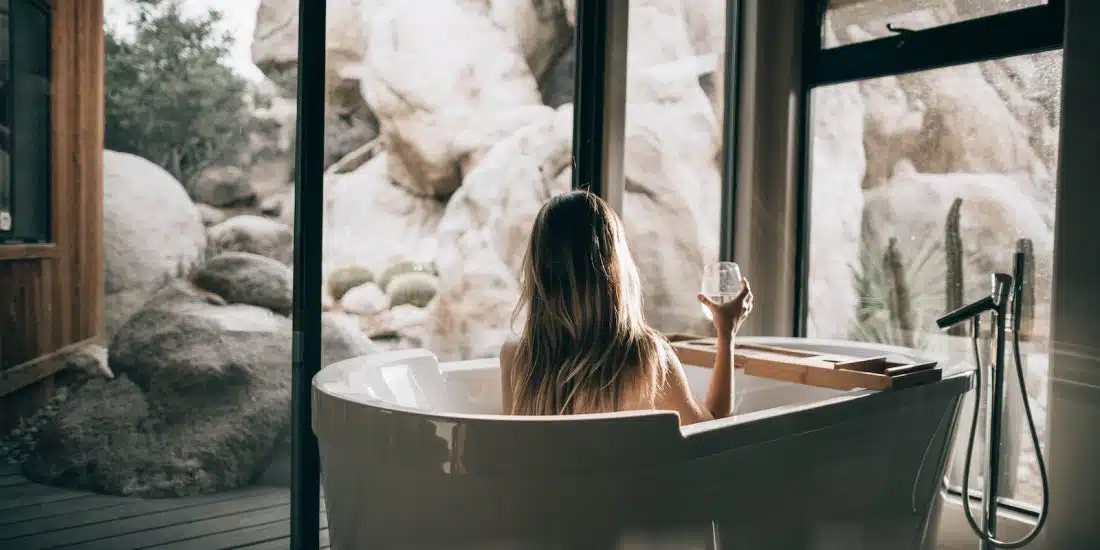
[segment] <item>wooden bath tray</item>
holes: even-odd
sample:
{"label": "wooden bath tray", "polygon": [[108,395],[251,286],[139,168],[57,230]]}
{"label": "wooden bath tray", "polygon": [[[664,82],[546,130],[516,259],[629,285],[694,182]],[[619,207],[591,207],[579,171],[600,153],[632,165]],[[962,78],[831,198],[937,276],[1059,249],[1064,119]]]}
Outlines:
{"label": "wooden bath tray", "polygon": [[[753,376],[841,390],[861,388],[881,391],[915,386],[940,381],[943,373],[936,362],[918,363],[899,362],[886,356],[862,357],[806,351],[767,345],[737,343],[734,355],[734,366]],[[682,363],[708,367],[713,365],[716,348],[716,338],[702,338],[679,334],[666,336]]]}

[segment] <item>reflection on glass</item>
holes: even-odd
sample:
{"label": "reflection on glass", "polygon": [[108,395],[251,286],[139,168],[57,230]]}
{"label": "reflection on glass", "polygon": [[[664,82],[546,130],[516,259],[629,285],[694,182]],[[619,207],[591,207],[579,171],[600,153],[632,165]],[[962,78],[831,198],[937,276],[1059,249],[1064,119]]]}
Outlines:
{"label": "reflection on glass", "polygon": [[11,69],[9,0],[0,0],[0,231],[9,231],[11,223],[10,162],[11,140]]}
{"label": "reflection on glass", "polygon": [[683,2],[683,11],[668,11],[646,3],[632,4],[629,13],[626,91],[624,165],[626,184],[621,213],[632,253],[644,279],[646,320],[664,333],[712,334],[713,329],[696,298],[705,265],[717,262],[721,222],[721,131],[725,70],[725,2]]}
{"label": "reflection on glass", "polygon": [[39,4],[26,0],[17,0],[11,4],[11,38],[11,129],[11,203],[15,218],[12,227],[15,237],[23,241],[44,242],[49,240],[51,137],[51,113],[50,54],[49,39],[51,26],[49,12]]}
{"label": "reflection on glass", "polygon": [[[1047,380],[1058,112],[1062,52],[1058,51],[819,88],[814,93],[814,121],[808,333],[813,337],[844,338],[914,347],[947,363],[971,362],[966,334],[945,335],[934,326],[936,316],[989,292],[989,276],[992,271],[1012,272],[1012,256],[1019,248],[1030,251],[1035,272],[1027,291],[1033,300],[1022,336],[1028,389],[1041,436],[1046,424]],[[1021,409],[1014,404],[1008,415],[1013,442],[1007,446],[1008,486],[1003,493],[1032,504],[1038,501],[1038,473]],[[1009,403],[1018,402],[1018,388],[1010,387]],[[955,482],[962,460],[955,460]]]}
{"label": "reflection on glass", "polygon": [[837,30],[836,41],[824,40],[825,47],[840,46],[893,35],[887,26],[912,30],[920,30],[1045,4],[1046,0],[832,0],[826,14],[827,21]]}

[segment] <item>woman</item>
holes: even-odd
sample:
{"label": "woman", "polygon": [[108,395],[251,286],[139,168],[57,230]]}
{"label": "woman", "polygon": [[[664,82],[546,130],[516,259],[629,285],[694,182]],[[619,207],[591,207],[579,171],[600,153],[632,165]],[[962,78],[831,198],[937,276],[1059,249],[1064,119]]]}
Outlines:
{"label": "woman", "polygon": [[710,309],[718,336],[718,351],[705,401],[701,404],[691,395],[682,365],[664,338],[643,320],[641,280],[626,243],[622,222],[602,199],[585,191],[574,191],[551,198],[536,216],[524,263],[521,299],[515,314],[526,308],[526,322],[518,341],[504,343],[501,350],[501,369],[505,411],[520,415],[553,415],[652,409],[677,411],[682,426],[732,414],[733,386],[731,347],[736,332],[752,308],[752,294],[745,279],[741,293],[731,302],[719,305],[700,294],[697,298]]}

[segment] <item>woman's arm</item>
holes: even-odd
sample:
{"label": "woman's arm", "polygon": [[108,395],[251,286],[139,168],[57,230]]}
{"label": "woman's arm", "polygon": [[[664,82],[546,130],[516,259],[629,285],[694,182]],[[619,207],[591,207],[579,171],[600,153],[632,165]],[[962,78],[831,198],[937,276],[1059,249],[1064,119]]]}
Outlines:
{"label": "woman's arm", "polygon": [[747,279],[742,278],[742,291],[732,300],[722,304],[717,304],[704,295],[699,293],[698,298],[711,312],[713,323],[717,333],[715,361],[712,370],[712,374],[705,400],[705,406],[714,418],[722,418],[733,414],[734,373],[732,355],[736,333],[752,309],[753,296]]}
{"label": "woman's arm", "polygon": [[705,406],[714,418],[722,418],[730,416],[733,412],[734,377],[732,359],[734,336],[732,332],[719,333],[717,340],[717,348],[711,376],[705,399]]}

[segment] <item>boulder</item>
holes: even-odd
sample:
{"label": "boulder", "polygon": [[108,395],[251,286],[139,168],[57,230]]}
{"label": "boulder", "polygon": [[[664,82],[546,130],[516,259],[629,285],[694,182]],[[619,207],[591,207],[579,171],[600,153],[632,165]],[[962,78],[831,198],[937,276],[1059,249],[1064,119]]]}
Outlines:
{"label": "boulder", "polygon": [[187,464],[174,464],[169,461],[159,471],[151,472],[148,486],[136,472],[150,465],[150,436],[141,430],[142,423],[148,418],[148,403],[140,389],[124,375],[113,379],[98,378],[90,380],[76,391],[49,417],[44,419],[27,457],[22,464],[22,473],[34,481],[111,494],[148,494],[152,496],[165,496],[170,493],[172,484],[164,481],[184,468]]}
{"label": "boulder", "polygon": [[[252,38],[251,51],[252,61],[265,73],[296,67],[298,62],[298,18],[299,6],[297,2],[286,0],[261,0],[258,5],[256,23]],[[338,74],[357,64],[362,58],[363,46],[362,29],[359,18],[360,0],[326,0],[327,21],[326,40],[326,69]],[[369,5],[375,1],[361,2]]]}
{"label": "boulder", "polygon": [[695,55],[709,59],[707,64],[711,69],[702,80],[701,85],[713,108],[716,117],[720,120],[723,115],[725,91],[724,86],[726,63],[725,53],[726,27],[726,12],[727,2],[723,0],[681,0],[687,32]]}
{"label": "boulder", "polygon": [[681,185],[678,193],[687,204],[702,233],[704,259],[716,258],[720,223],[720,179],[717,160],[721,145],[720,125],[715,110],[700,84],[700,77],[713,69],[713,60],[709,66],[696,53],[687,23],[688,17],[681,0],[635,0],[630,6],[627,61],[626,151],[635,151],[635,157],[624,166],[640,177],[646,170],[632,166],[632,162],[645,161],[666,163],[660,168],[672,181],[695,180],[692,184]]}
{"label": "boulder", "polygon": [[[866,141],[869,167],[865,187],[870,188],[888,181],[896,165],[903,161],[910,163],[921,173],[979,173],[1026,174],[1046,205],[1053,208],[1054,186],[1051,148],[1056,139],[1050,110],[1028,99],[1012,75],[1026,73],[1023,69],[1050,60],[1044,57],[1014,58],[1014,63],[990,62],[950,67],[864,81],[860,84],[867,101],[867,132]],[[918,10],[900,14],[894,9],[889,18],[890,23],[907,28],[923,28],[941,25],[956,18],[946,8],[935,10]],[[1048,68],[1041,85],[1032,83],[1033,93],[1039,97],[1051,96],[1057,85]],[[850,24],[845,30],[849,42],[868,40],[884,33],[873,33]]]}
{"label": "boulder", "polygon": [[370,8],[363,19],[367,45],[361,82],[364,97],[379,121],[381,137],[390,156],[389,172],[393,181],[419,196],[447,197],[459,187],[463,175],[460,165],[469,152],[456,145],[456,136],[484,124],[496,124],[496,118],[518,108],[542,105],[534,76],[523,55],[515,35],[497,25],[490,14],[471,3],[454,0],[420,0],[416,2],[384,2]]}
{"label": "boulder", "polygon": [[61,368],[54,376],[54,385],[72,390],[76,389],[91,380],[99,378],[108,379],[114,378],[114,374],[111,370],[108,363],[108,353],[106,347],[99,344],[91,343],[80,347],[64,357]]}
{"label": "boulder", "polygon": [[250,215],[238,215],[208,229],[209,243],[209,255],[213,256],[226,251],[245,252],[262,255],[276,260],[288,265],[293,262],[293,233],[291,228],[277,221],[260,216]]}
{"label": "boulder", "polygon": [[[326,113],[325,166],[331,164],[348,152],[376,137],[378,132],[377,121],[361,95],[359,87],[365,44],[362,31],[361,10],[371,9],[379,1],[341,0],[327,0],[326,63],[326,88],[327,106]],[[259,5],[251,52],[253,61],[265,74],[279,82],[282,94],[292,98],[296,93],[295,85],[298,60],[297,36],[298,30],[298,3],[281,0],[262,0]],[[294,133],[294,125],[293,120],[283,123],[288,131]]]}
{"label": "boulder", "polygon": [[256,192],[252,187],[245,171],[235,166],[219,166],[205,169],[190,183],[189,190],[190,196],[197,202],[217,207],[226,207],[253,204],[256,200]]}
{"label": "boulder", "polygon": [[489,0],[489,14],[493,22],[512,36],[532,73],[537,78],[541,77],[564,51],[571,48],[573,43],[573,31],[567,19],[566,9],[560,0]]}
{"label": "boulder", "polygon": [[401,260],[429,260],[436,229],[443,211],[443,203],[433,198],[420,197],[397,185],[390,179],[388,166],[391,156],[385,153],[376,156],[359,168],[346,174],[332,175],[326,178],[324,229],[324,254],[325,272],[329,273],[341,266],[361,266],[374,273],[380,273],[389,265]]}
{"label": "boulder", "polygon": [[381,338],[403,342],[405,348],[412,347],[423,347],[428,345],[427,329],[431,313],[428,309],[409,304],[399,305],[373,316],[364,317],[361,322],[361,326],[366,334],[372,338]]}
{"label": "boulder", "polygon": [[154,292],[171,279],[186,275],[203,260],[207,243],[201,214],[181,184],[160,166],[135,155],[107,150],[104,154],[104,236],[106,331],[108,337]]}
{"label": "boulder", "polygon": [[556,58],[547,70],[540,78],[538,83],[540,94],[545,105],[555,109],[567,103],[572,103],[575,90],[575,73],[576,51],[574,47],[569,47]]}
{"label": "boulder", "polygon": [[223,211],[207,204],[197,203],[196,206],[200,213],[202,221],[204,226],[209,227],[225,221],[229,216]]}
{"label": "boulder", "polygon": [[[926,106],[920,101],[909,96],[895,75],[857,82],[864,103],[863,144],[866,150],[866,172],[862,182],[862,188],[872,189],[887,182],[898,164],[914,156],[924,140]],[[815,118],[844,117],[844,113],[832,111],[815,111]],[[820,88],[817,94],[825,94],[831,87]]]}
{"label": "boulder", "polygon": [[[444,359],[461,359],[493,356],[499,351],[500,343],[513,334],[512,317],[519,294],[518,278],[533,219],[544,202],[552,196],[570,189],[572,112],[568,106],[509,137],[492,149],[449,201],[439,226],[437,261],[440,275],[438,295],[428,306],[427,346]],[[662,331],[706,329],[695,298],[704,257],[698,223],[683,223],[693,219],[693,210],[683,196],[696,196],[691,171],[680,167],[675,154],[644,138],[653,134],[639,131],[639,136],[627,141],[626,166],[630,167],[623,207],[633,221],[626,226],[628,243],[645,281],[645,310],[648,321]],[[636,134],[632,119],[628,119],[628,136]]]}
{"label": "boulder", "polygon": [[346,312],[361,315],[373,315],[381,312],[389,308],[390,301],[386,293],[381,290],[378,285],[372,282],[357,286],[348,291],[340,300],[341,309]]}
{"label": "boulder", "polygon": [[[117,376],[114,380],[94,379],[83,385],[42,429],[33,457],[24,468],[33,479],[106,493],[149,497],[182,496],[239,488],[264,475],[289,481],[289,471],[271,472],[288,430],[291,398],[292,327],[289,319],[257,306],[223,303],[179,280],[167,285],[120,329],[110,347],[110,363]],[[376,351],[352,320],[326,314],[322,319],[324,364]]]}
{"label": "boulder", "polygon": [[244,252],[224,252],[212,258],[194,273],[191,280],[195,286],[203,290],[216,294],[230,304],[246,304],[265,308],[281,315],[290,316],[293,305],[293,272],[287,265],[275,260],[261,255]]}

